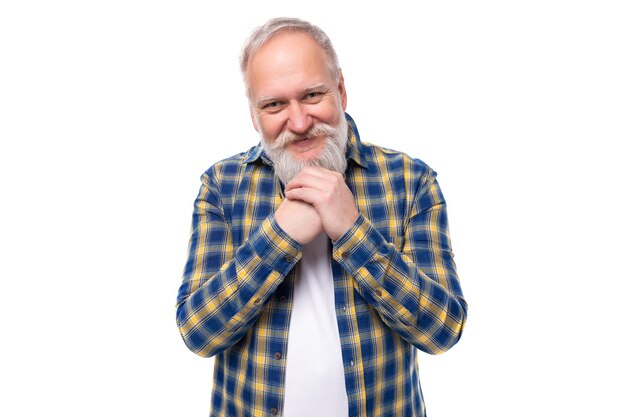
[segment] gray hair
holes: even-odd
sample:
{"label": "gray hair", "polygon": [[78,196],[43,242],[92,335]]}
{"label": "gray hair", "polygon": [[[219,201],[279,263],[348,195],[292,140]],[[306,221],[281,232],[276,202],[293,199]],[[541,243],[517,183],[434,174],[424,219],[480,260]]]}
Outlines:
{"label": "gray hair", "polygon": [[240,67],[246,86],[246,92],[248,95],[249,89],[247,75],[247,67],[251,56],[267,42],[278,34],[284,31],[288,31],[305,33],[311,36],[324,51],[327,57],[327,64],[334,79],[338,81],[340,76],[340,68],[337,55],[328,36],[318,27],[307,21],[295,18],[280,17],[271,19],[263,25],[256,28],[251,34],[243,46],[240,58]]}

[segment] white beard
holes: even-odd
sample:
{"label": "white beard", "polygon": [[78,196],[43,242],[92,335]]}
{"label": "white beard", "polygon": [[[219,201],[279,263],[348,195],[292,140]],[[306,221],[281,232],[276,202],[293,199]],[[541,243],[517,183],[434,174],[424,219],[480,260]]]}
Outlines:
{"label": "white beard", "polygon": [[[302,134],[298,134],[288,131],[281,133],[272,144],[267,142],[262,131],[260,132],[262,149],[273,163],[275,173],[283,184],[289,183],[304,167],[311,166],[321,167],[344,174],[347,167],[346,153],[348,138],[348,125],[343,113],[336,128],[324,123],[318,123]],[[288,144],[297,140],[325,135],[326,139],[322,152],[312,160],[299,160],[293,157],[286,148]]]}

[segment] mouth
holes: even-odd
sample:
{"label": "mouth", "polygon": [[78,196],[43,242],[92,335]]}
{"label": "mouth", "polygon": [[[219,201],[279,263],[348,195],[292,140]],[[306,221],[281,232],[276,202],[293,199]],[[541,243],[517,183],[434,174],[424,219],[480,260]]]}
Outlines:
{"label": "mouth", "polygon": [[296,139],[291,142],[292,143],[300,143],[304,142],[309,141],[312,139],[314,139],[314,137],[303,137]]}
{"label": "mouth", "polygon": [[302,154],[317,148],[323,140],[324,136],[317,136],[313,137],[309,137],[299,138],[289,144],[293,151],[297,153]]}

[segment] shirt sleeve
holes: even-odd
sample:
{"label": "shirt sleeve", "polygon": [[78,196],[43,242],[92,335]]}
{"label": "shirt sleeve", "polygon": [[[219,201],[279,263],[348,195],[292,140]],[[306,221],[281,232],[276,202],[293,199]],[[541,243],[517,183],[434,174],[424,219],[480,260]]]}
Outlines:
{"label": "shirt sleeve", "polygon": [[361,214],[350,229],[334,243],[333,257],[355,280],[355,288],[366,301],[377,311],[384,322],[404,339],[419,349],[432,354],[444,352],[453,346],[461,336],[467,316],[467,304],[463,297],[457,274],[449,239],[446,206],[434,173],[433,171],[423,179],[412,205],[410,215],[404,229],[404,243],[402,251],[387,241],[368,219]]}
{"label": "shirt sleeve", "polygon": [[188,257],[176,305],[176,321],[183,339],[190,350],[201,356],[210,357],[233,345],[243,337],[259,316],[269,298],[301,257],[301,246],[281,229],[272,213],[263,221],[258,229],[252,231],[244,244],[234,249],[229,225],[222,210],[214,171],[210,170],[202,176],[202,183],[194,208]]}

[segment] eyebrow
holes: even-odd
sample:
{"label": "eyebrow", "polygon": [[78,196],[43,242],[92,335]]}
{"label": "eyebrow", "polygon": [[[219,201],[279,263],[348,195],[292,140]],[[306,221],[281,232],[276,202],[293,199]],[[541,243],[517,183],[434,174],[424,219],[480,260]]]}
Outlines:
{"label": "eyebrow", "polygon": [[322,89],[328,89],[328,88],[324,83],[320,83],[315,85],[314,85],[305,89],[303,92],[305,94],[311,92],[315,90]]}
{"label": "eyebrow", "polygon": [[[256,100],[255,104],[257,107],[270,102],[276,101],[280,101],[282,97],[276,96],[264,96],[266,97],[261,97]],[[316,90],[321,89],[327,90],[329,89],[325,83],[319,83],[306,88],[303,90],[301,94],[304,95]]]}

